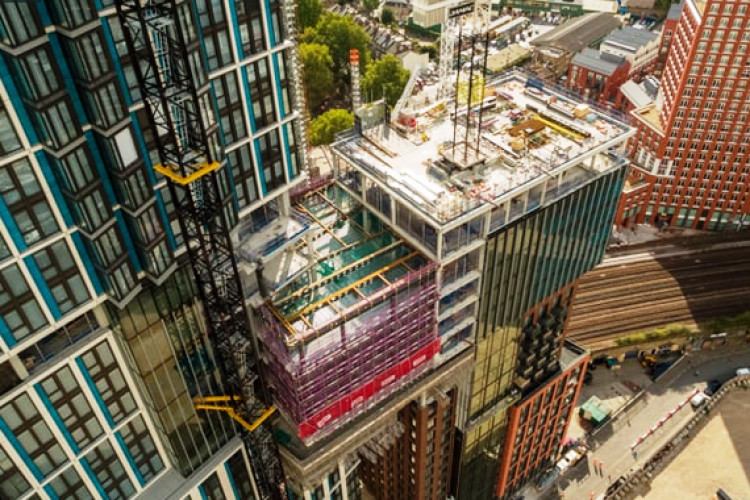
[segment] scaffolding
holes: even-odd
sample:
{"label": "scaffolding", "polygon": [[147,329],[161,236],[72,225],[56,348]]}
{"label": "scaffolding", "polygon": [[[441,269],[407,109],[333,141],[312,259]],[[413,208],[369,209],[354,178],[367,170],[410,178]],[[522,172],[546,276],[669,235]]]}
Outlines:
{"label": "scaffolding", "polygon": [[438,352],[436,306],[438,295],[435,265],[388,230],[378,218],[358,204],[344,191],[334,184],[308,194],[297,204],[297,209],[307,213],[322,229],[298,251],[315,257],[311,266],[301,269],[260,308],[261,338],[270,355],[267,359],[268,376],[280,410],[297,426],[300,438],[308,438],[334,420],[344,416],[348,419],[360,413],[367,405],[357,406],[386,386],[401,379],[407,380],[410,373]]}

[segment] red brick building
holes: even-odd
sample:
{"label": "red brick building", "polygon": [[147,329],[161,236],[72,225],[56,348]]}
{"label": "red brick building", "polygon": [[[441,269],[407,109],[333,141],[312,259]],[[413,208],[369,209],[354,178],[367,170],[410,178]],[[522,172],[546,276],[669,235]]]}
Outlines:
{"label": "red brick building", "polygon": [[429,396],[423,395],[420,400],[412,402],[399,412],[398,419],[404,431],[393,446],[359,453],[362,459],[361,478],[370,493],[380,500],[421,499],[445,499],[448,495],[452,470],[457,391],[455,388],[447,391],[432,391]]}
{"label": "red brick building", "polygon": [[748,176],[750,172],[750,91],[750,5],[723,0],[709,0],[705,2],[686,0],[673,35],[657,99],[654,103],[633,112],[637,133],[629,144],[633,166],[628,182],[630,189],[624,192],[616,218],[618,224],[646,223],[709,230],[746,227],[750,212]]}
{"label": "red brick building", "polygon": [[503,449],[498,483],[496,487],[496,496],[501,499],[510,491],[527,482],[540,470],[553,464],[568,428],[573,414],[573,409],[582,385],[589,356],[586,350],[566,340],[560,356],[560,373],[512,408],[508,414],[508,431]]}
{"label": "red brick building", "polygon": [[567,86],[588,98],[602,103],[613,102],[616,97],[619,87],[627,80],[630,73],[630,65],[625,58],[590,48],[586,48],[574,56],[569,67],[567,82]]}
{"label": "red brick building", "polygon": [[667,57],[673,36],[677,28],[683,4],[672,4],[663,25],[659,43],[659,50],[656,67],[654,73],[657,76],[661,76]]}

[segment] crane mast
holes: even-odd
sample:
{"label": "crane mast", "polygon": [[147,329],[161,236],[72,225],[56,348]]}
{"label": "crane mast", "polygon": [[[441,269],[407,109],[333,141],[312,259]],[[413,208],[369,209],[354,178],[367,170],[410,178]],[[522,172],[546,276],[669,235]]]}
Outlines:
{"label": "crane mast", "polygon": [[[279,453],[268,418],[274,411],[261,374],[259,356],[252,336],[219,187],[222,150],[215,133],[217,126],[210,107],[201,105],[198,83],[208,84],[197,62],[191,65],[191,51],[195,53],[197,41],[189,14],[181,16],[177,0],[116,0],[115,5],[156,144],[160,163],[152,167],[169,179],[168,185],[176,210],[186,249],[203,306],[209,338],[212,343],[222,382],[229,394],[195,399],[196,410],[222,411],[239,423],[259,495],[262,499],[281,500],[284,496],[284,477]],[[193,41],[185,36],[192,31]]]}

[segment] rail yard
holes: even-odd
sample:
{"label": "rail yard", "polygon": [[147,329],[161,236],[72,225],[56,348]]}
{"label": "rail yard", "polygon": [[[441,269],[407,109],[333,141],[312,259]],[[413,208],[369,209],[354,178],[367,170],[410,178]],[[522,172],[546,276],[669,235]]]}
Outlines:
{"label": "rail yard", "polygon": [[608,254],[600,265],[582,278],[569,325],[569,337],[593,349],[609,347],[616,339],[629,333],[646,331],[661,326],[676,323],[691,325],[717,317],[734,315],[750,310],[750,240],[744,234],[678,239],[672,244],[662,244],[616,250]]}

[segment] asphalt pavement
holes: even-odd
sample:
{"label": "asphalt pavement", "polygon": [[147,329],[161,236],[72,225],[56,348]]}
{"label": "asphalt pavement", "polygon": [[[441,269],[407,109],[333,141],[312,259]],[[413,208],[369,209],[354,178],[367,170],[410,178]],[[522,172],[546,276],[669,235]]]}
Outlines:
{"label": "asphalt pavement", "polygon": [[[607,487],[621,475],[644,462],[664,444],[693,416],[694,411],[690,404],[686,404],[660,425],[657,424],[697,389],[703,390],[710,379],[717,379],[723,382],[733,377],[737,368],[743,366],[750,366],[750,344],[735,342],[711,350],[694,351],[687,354],[668,372],[645,389],[644,394],[587,440],[591,450],[586,458],[559,478],[555,486],[542,493],[536,492],[532,486],[522,492],[526,500],[563,498],[569,500],[595,498],[606,491]],[[635,448],[631,446],[652,428],[657,428]]]}

